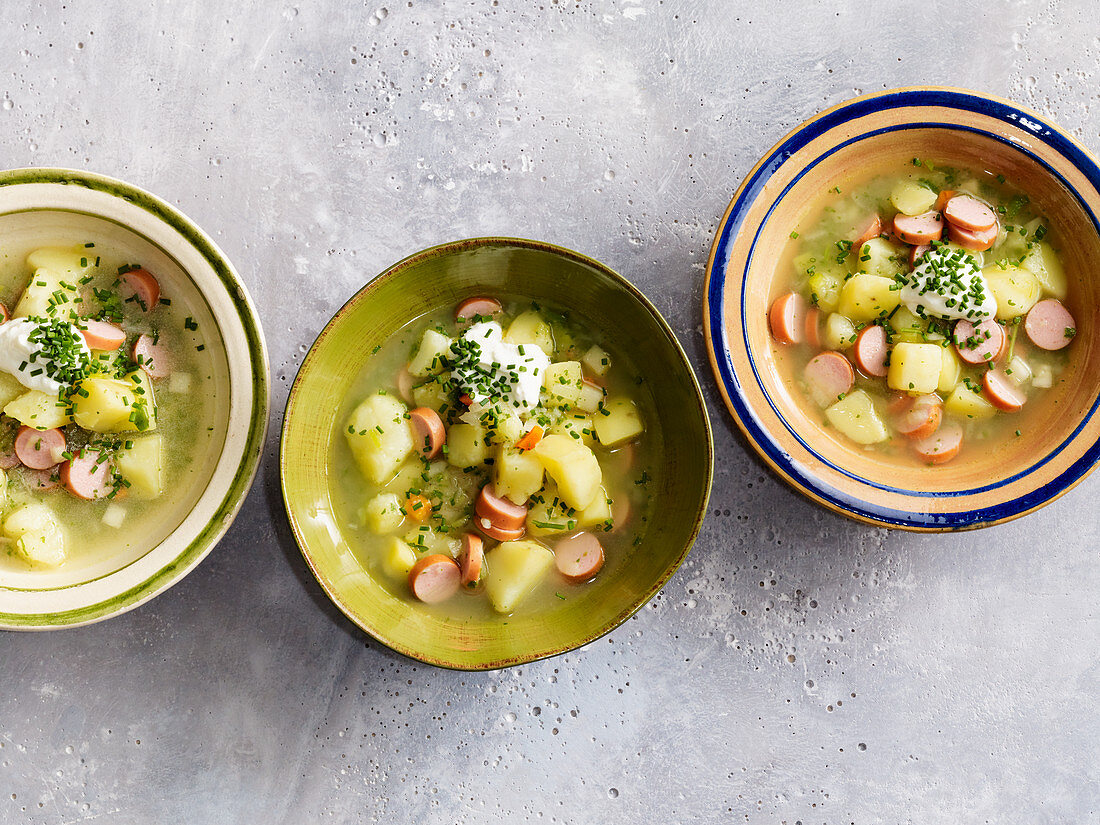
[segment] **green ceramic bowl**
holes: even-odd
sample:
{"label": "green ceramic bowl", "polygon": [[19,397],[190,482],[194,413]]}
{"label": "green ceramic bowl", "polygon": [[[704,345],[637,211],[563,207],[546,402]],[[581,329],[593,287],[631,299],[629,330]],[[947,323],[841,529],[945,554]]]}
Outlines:
{"label": "green ceramic bowl", "polygon": [[[523,663],[574,649],[607,633],[634,613],[665,584],[687,553],[696,536],[706,508],[712,473],[712,444],[709,424],[697,382],[677,339],[655,309],[628,281],[598,262],[568,250],[533,241],[503,238],[481,238],[445,244],[420,252],[394,265],[354,296],[323,330],[303,363],[290,394],[282,433],[281,474],[283,493],[294,534],[311,569],[332,600],[359,627],[397,651],[432,664],[459,669],[491,669]],[[658,443],[665,458],[650,488],[657,503],[632,561],[613,576],[602,576],[580,596],[562,602],[547,613],[462,621],[427,612],[410,597],[396,597],[369,574],[356,555],[335,512],[330,490],[329,470],[336,450],[345,446],[335,414],[375,348],[411,320],[480,293],[521,295],[566,307],[573,316],[602,331],[614,351],[629,353],[636,365],[645,365],[646,385],[654,397],[658,420],[649,422],[647,437]]]}

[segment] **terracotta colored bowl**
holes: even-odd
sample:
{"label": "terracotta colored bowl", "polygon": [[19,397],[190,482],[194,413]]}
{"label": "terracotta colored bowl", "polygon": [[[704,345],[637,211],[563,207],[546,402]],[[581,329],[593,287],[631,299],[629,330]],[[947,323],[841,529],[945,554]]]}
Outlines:
{"label": "terracotta colored bowl", "polygon": [[[798,491],[834,510],[867,522],[910,529],[941,531],[982,527],[1015,518],[1041,507],[1082,481],[1100,457],[1100,417],[1096,416],[1100,370],[1097,322],[1100,310],[1100,282],[1092,273],[1100,254],[1100,168],[1081,146],[1040,116],[1006,101],[962,90],[914,87],[861,97],[832,108],[799,127],[768,152],[746,178],[722,221],[709,260],[704,315],[713,366],[732,416],[764,460]],[[781,381],[770,339],[766,310],[780,288],[779,254],[820,193],[884,162],[934,156],[939,163],[1002,172],[1038,203],[1057,228],[1070,287],[1067,304],[1077,321],[1077,333],[1063,380],[1045,394],[1045,428],[1031,427],[1026,436],[936,467],[915,466],[854,445],[820,424],[797,392]]]}
{"label": "terracotta colored bowl", "polygon": [[[519,664],[574,649],[612,630],[648,601],[671,576],[692,546],[707,506],[713,463],[710,428],[700,390],[683,350],[655,308],[624,278],[592,259],[553,245],[510,238],[479,238],[440,245],[404,259],[370,282],[335,315],[311,348],[292,387],[284,422],[280,463],[283,493],[295,537],[315,576],[333,601],[355,624],[395,650],[434,665],[477,671]],[[545,611],[500,617],[463,619],[446,616],[385,587],[357,557],[334,503],[329,477],[336,450],[344,448],[343,421],[336,416],[374,350],[408,322],[475,294],[519,295],[554,303],[605,337],[612,353],[628,354],[645,378],[643,390],[651,394],[656,420],[648,421],[646,438],[658,445],[663,458],[649,487],[653,496],[641,541],[626,564]]]}

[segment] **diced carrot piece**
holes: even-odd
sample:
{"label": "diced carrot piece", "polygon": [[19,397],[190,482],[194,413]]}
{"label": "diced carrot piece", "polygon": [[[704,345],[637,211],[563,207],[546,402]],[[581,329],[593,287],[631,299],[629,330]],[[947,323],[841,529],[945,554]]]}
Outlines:
{"label": "diced carrot piece", "polygon": [[432,509],[430,500],[425,496],[418,494],[410,494],[406,497],[405,506],[405,515],[413,521],[420,522],[426,522],[431,515]]}
{"label": "diced carrot piece", "polygon": [[542,439],[544,434],[544,428],[536,423],[516,444],[516,448],[524,451],[533,449]]}

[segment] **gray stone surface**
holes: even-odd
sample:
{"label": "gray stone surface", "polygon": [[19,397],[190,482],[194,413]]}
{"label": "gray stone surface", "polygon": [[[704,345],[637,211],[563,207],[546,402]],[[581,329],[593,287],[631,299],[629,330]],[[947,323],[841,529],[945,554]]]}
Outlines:
{"label": "gray stone surface", "polygon": [[[0,636],[0,821],[15,823],[577,822],[760,823],[1096,822],[1100,817],[1097,517],[1098,475],[1042,512],[1010,525],[963,536],[920,536],[863,527],[816,508],[785,488],[748,453],[717,399],[699,326],[703,267],[717,221],[742,176],[771,144],[807,116],[860,92],[922,82],[969,86],[1008,96],[1052,116],[1093,150],[1100,149],[1096,4],[1009,2],[804,3],[678,0],[470,0],[466,1],[101,0],[6,1],[0,9],[0,164],[83,167],[134,181],[177,205],[215,236],[247,281],[267,329],[274,375],[272,429],[260,476],[229,536],[189,578],[150,604],[112,621],[76,631]],[[276,453],[282,406],[303,353],[329,316],[371,276],[402,256],[445,239],[498,233],[540,238],[586,251],[624,273],[652,297],[680,335],[705,383],[719,454],[710,515],[691,557],[658,598],[610,636],[570,655],[500,673],[456,674],[413,663],[366,638],[332,609],[309,576],[288,532],[278,490]]]}

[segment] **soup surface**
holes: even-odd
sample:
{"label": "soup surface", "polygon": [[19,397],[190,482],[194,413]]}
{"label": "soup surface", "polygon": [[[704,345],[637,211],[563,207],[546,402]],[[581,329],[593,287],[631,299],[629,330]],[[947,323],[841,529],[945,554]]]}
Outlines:
{"label": "soup surface", "polygon": [[500,296],[475,298],[409,323],[376,350],[336,417],[343,434],[334,440],[332,495],[361,563],[397,597],[421,601],[423,608],[458,618],[549,610],[597,577],[614,576],[640,542],[646,520],[651,445],[645,431],[650,401],[642,380],[624,354],[605,350],[598,334],[555,308]]}
{"label": "soup surface", "polygon": [[819,204],[789,236],[769,313],[773,354],[783,377],[809,411],[849,442],[907,461],[938,465],[971,451],[993,449],[999,441],[1024,437],[1040,426],[1071,352],[1077,326],[1069,310],[1068,281],[1058,253],[1058,232],[1035,203],[1002,175],[943,166],[913,157],[863,179],[821,193]]}

